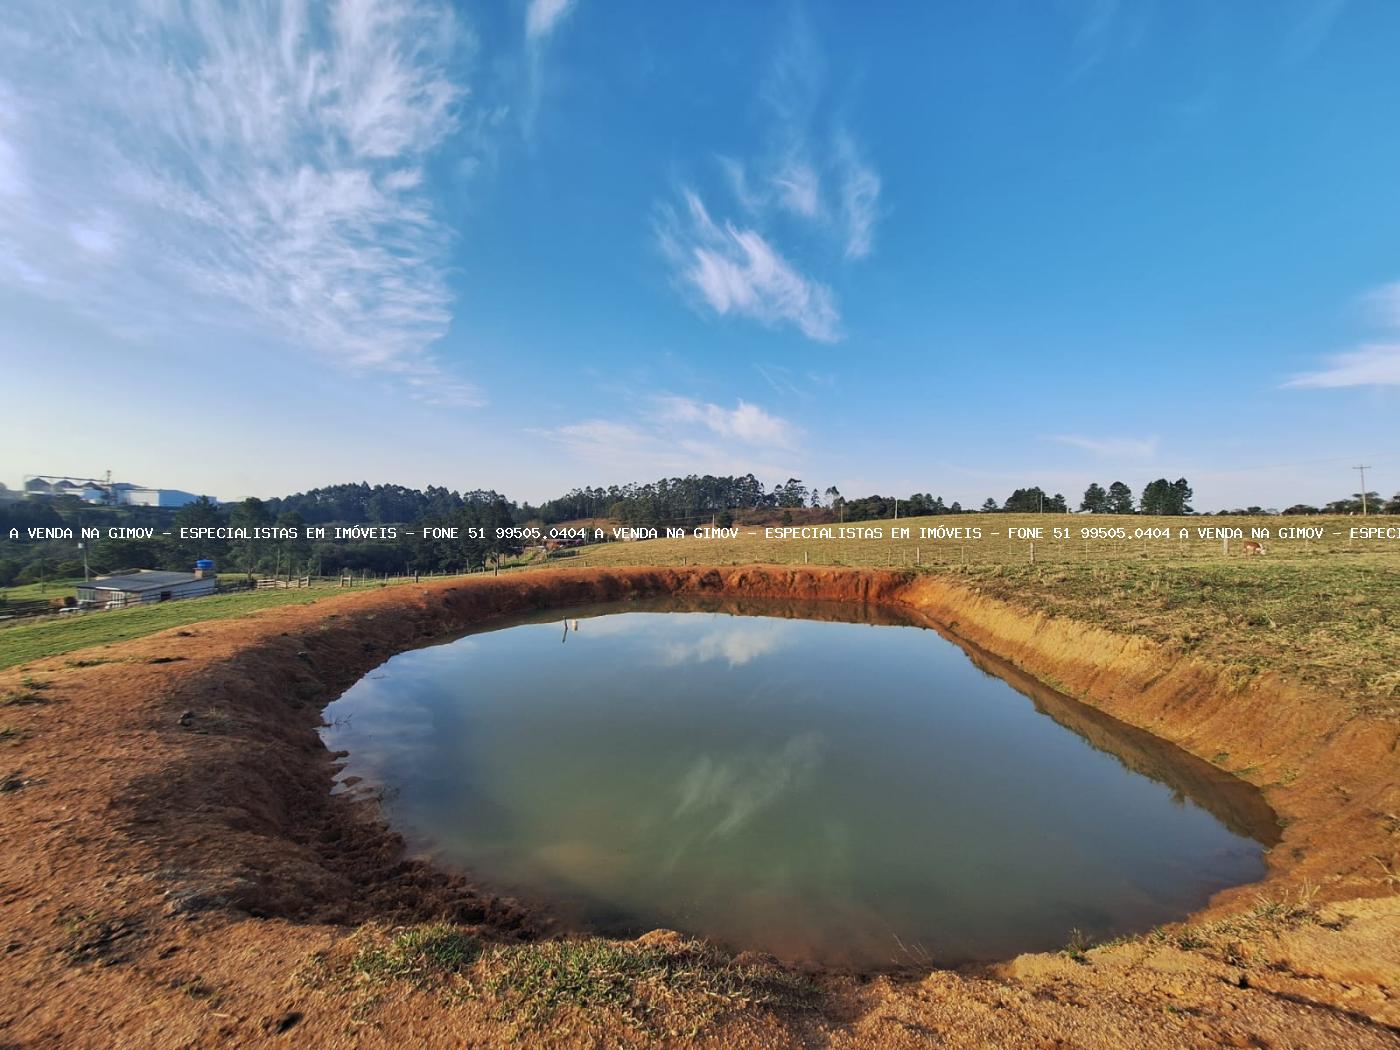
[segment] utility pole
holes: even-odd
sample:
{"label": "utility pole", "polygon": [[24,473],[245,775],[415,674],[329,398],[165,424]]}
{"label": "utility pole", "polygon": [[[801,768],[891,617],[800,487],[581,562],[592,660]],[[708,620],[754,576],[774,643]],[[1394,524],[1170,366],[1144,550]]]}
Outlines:
{"label": "utility pole", "polygon": [[1364,516],[1368,515],[1367,493],[1365,479],[1365,470],[1369,469],[1370,465],[1358,465],[1352,469],[1357,469],[1360,473],[1362,511]]}

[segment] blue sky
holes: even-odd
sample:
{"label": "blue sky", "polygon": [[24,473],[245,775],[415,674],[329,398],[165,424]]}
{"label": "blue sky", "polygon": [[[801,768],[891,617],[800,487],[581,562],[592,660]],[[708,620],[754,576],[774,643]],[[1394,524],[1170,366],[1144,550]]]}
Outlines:
{"label": "blue sky", "polygon": [[1328,500],[1355,490],[1356,462],[1386,495],[1400,487],[1400,87],[1400,5],[1381,2],[852,4],[826,3],[667,5],[569,0],[207,5],[148,0],[130,5],[21,3],[0,29],[0,325],[0,481],[35,472],[97,473],[235,498],[350,480],[494,488],[533,501],[573,487],[700,472],[793,476],[852,495],[928,491],[969,504],[1035,483],[1078,498],[1087,482],[1188,476],[1202,508]]}

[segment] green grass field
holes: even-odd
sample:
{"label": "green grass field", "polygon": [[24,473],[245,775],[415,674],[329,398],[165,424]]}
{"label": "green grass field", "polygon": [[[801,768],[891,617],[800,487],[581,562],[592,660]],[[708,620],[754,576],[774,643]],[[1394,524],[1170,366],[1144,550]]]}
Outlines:
{"label": "green grass field", "polygon": [[[0,623],[0,669],[88,647],[132,639],[177,626],[244,615],[270,607],[306,603],[385,586],[391,587],[414,582],[408,577],[392,577],[386,582],[371,582],[343,591],[333,579],[322,579],[310,588],[250,590],[121,609]],[[222,583],[245,578],[241,574],[221,574]]]}
{"label": "green grass field", "polygon": [[51,579],[41,583],[32,583],[0,588],[0,611],[5,601],[24,602],[45,599],[60,598],[74,595],[76,587],[83,582],[82,577],[72,578]]}
{"label": "green grass field", "polygon": [[162,603],[133,608],[14,623],[0,627],[0,669],[88,647],[132,639],[173,627],[242,615],[273,606],[304,603],[338,593],[335,589],[314,589],[252,591]]}

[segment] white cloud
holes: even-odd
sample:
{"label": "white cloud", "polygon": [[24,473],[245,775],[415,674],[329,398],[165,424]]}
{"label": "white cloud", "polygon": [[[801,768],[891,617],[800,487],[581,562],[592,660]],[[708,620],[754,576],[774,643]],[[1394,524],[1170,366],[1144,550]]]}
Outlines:
{"label": "white cloud", "polygon": [[1157,438],[1138,439],[1113,437],[1097,438],[1075,435],[1049,435],[1048,440],[1084,450],[1102,458],[1123,459],[1145,459],[1155,455],[1158,444]]}
{"label": "white cloud", "polygon": [[682,423],[698,422],[722,437],[731,438],[750,444],[789,448],[795,447],[798,439],[798,432],[788,421],[770,414],[759,406],[739,400],[735,409],[728,409],[716,404],[699,402],[685,397],[665,396],[660,399],[663,418]]}
{"label": "white cloud", "polygon": [[757,211],[766,206],[767,200],[763,194],[751,187],[746,167],[743,162],[732,157],[720,156],[717,160],[726,178],[733,195],[743,209],[750,212]]}
{"label": "white cloud", "polygon": [[1363,345],[1355,350],[1334,355],[1329,358],[1327,367],[1317,371],[1299,374],[1282,385],[1289,388],[1336,388],[1362,386],[1400,386],[1400,343],[1374,343]]}
{"label": "white cloud", "polygon": [[809,370],[800,373],[782,365],[771,363],[756,363],[752,366],[778,395],[809,399],[819,393],[834,389],[837,384],[834,374]]}
{"label": "white cloud", "polygon": [[526,73],[523,94],[519,108],[521,130],[527,140],[532,139],[540,108],[551,77],[546,64],[546,54],[550,39],[558,25],[573,8],[575,0],[530,0],[527,7],[525,21],[526,53]]}
{"label": "white cloud", "polygon": [[18,198],[25,193],[26,188],[17,154],[14,148],[4,137],[4,128],[0,126],[0,197]]}
{"label": "white cloud", "polygon": [[675,666],[722,661],[732,668],[744,666],[762,657],[771,655],[791,643],[790,626],[782,621],[765,621],[761,623],[740,627],[726,627],[713,629],[695,639],[672,642],[664,646],[660,655],[664,666]]}
{"label": "white cloud", "polygon": [[789,455],[800,444],[801,432],[794,424],[742,399],[732,408],[666,393],[631,398],[650,404],[636,419],[625,421],[595,418],[553,428],[532,430],[532,434],[555,443],[573,459],[609,470],[611,478],[703,473],[742,475],[751,472],[762,478],[787,478],[801,474],[795,463],[766,461],[762,456],[769,451]]}
{"label": "white cloud", "polygon": [[458,404],[480,400],[470,386],[442,375],[430,347],[448,328],[453,300],[445,272],[451,233],[433,212],[423,186],[422,164],[455,133],[467,90],[457,77],[469,38],[447,7],[417,0],[345,0],[323,12],[300,2],[272,5],[146,5],[145,11],[87,9],[79,21],[42,2],[21,6],[0,29],[0,271],[118,329],[186,336],[215,327],[256,333],[354,369],[394,372],[410,387]]}
{"label": "white cloud", "polygon": [[790,258],[789,245],[816,250],[829,261],[834,249],[851,261],[871,255],[882,187],[880,176],[826,100],[824,58],[804,18],[797,12],[757,93],[766,124],[762,145],[749,160],[721,154],[716,159],[727,188],[744,215],[744,222],[713,222],[696,189],[684,189],[685,217],[663,207],[660,240],[684,285],[719,315],[737,314],[768,325],[791,324],[812,339],[831,343],[840,337],[840,315],[828,284],[807,275]]}
{"label": "white cloud", "polygon": [[677,787],[678,803],[671,820],[688,822],[704,835],[702,841],[732,835],[751,823],[753,819],[788,794],[805,786],[823,763],[828,748],[825,738],[813,732],[805,732],[795,736],[776,752],[766,753],[758,749],[717,760],[706,754],[695,760],[682,776]]}
{"label": "white cloud", "polygon": [[726,223],[721,227],[711,219],[705,206],[694,191],[685,190],[685,216],[670,208],[663,209],[659,230],[661,244],[683,282],[699,293],[704,302],[720,316],[734,314],[754,319],[770,326],[791,324],[813,340],[831,342],[838,340],[840,318],[830,288],[802,274],[756,231]]}
{"label": "white cloud", "polygon": [[69,227],[69,234],[76,245],[83,251],[92,256],[107,257],[115,255],[119,251],[118,235],[116,225],[110,218],[99,216],[89,221],[72,223]]}
{"label": "white cloud", "polygon": [[1102,61],[1109,49],[1111,31],[1119,12],[1119,0],[1084,0],[1077,15],[1079,22],[1074,44],[1080,56],[1070,78],[1077,79]]}
{"label": "white cloud", "polygon": [[735,461],[720,449],[689,442],[669,442],[655,429],[596,418],[552,428],[530,430],[532,435],[555,443],[574,461],[606,471],[608,480],[709,471],[719,473],[730,473],[728,469],[721,470],[718,463],[731,464]]}
{"label": "white cloud", "polygon": [[551,33],[560,20],[572,9],[573,0],[530,0],[526,13],[526,34],[529,39],[539,39]]}
{"label": "white cloud", "polygon": [[772,180],[777,190],[779,203],[788,210],[802,217],[815,218],[821,209],[820,195],[821,191],[819,176],[809,163],[794,161],[772,176]]}
{"label": "white cloud", "polygon": [[771,185],[774,204],[842,241],[847,258],[862,259],[871,253],[881,185],[879,174],[864,157],[842,120],[823,119],[824,59],[806,21],[796,16],[759,94],[771,120],[767,152],[754,163],[761,184]]}
{"label": "white cloud", "polygon": [[848,258],[859,259],[867,257],[873,249],[874,228],[878,217],[878,206],[881,184],[880,176],[863,159],[855,143],[848,134],[842,132],[837,135],[835,154],[838,174],[841,211],[845,234],[845,253]]}
{"label": "white cloud", "polygon": [[1362,296],[1362,304],[1368,319],[1388,330],[1387,337],[1377,341],[1363,343],[1352,350],[1332,355],[1326,359],[1326,367],[1294,376],[1282,384],[1286,388],[1338,388],[1364,386],[1400,386],[1400,282],[1392,282]]}
{"label": "white cloud", "polygon": [[1400,282],[1392,282],[1363,295],[1363,302],[1371,318],[1379,324],[1400,331]]}

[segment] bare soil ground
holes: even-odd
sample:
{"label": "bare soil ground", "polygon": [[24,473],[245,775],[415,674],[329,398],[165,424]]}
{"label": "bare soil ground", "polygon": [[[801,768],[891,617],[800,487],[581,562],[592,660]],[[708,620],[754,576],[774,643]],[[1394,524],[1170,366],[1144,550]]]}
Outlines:
{"label": "bare soil ground", "polygon": [[[822,568],[753,567],[567,570],[460,580],[317,600],[31,661],[0,675],[0,1046],[527,1045],[1166,1047],[1400,1047],[1400,725],[1343,697],[1266,671],[1243,678],[1177,646],[1019,607],[957,578]],[[919,609],[956,635],[1065,693],[1259,783],[1285,827],[1263,882],[1223,893],[1191,921],[1110,946],[1067,945],[1063,953],[1028,955],[977,971],[881,976],[794,973],[758,955],[731,956],[662,931],[634,941],[555,937],[547,921],[456,876],[408,859],[371,798],[328,792],[337,763],[317,736],[322,706],[391,654],[471,624],[527,609],[669,593],[901,603]]]}

